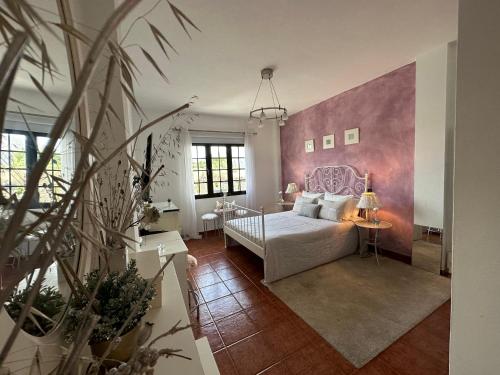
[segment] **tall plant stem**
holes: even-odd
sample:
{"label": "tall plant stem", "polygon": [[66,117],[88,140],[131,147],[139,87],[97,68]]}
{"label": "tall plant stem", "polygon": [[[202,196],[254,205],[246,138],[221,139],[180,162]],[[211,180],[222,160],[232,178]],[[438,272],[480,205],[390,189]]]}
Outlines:
{"label": "tall plant stem", "polygon": [[3,242],[6,251],[0,252],[0,268],[2,268],[7,260],[16,236],[17,230],[21,224],[24,218],[30,203],[37,188],[39,180],[53,154],[57,142],[66,129],[76,108],[79,104],[92,77],[105,47],[112,34],[127,15],[141,0],[129,0],[122,3],[112,14],[97,37],[89,51],[81,71],[69,98],[54,125],[50,134],[49,141],[39,160],[36,164],[28,180],[25,192],[9,223]]}

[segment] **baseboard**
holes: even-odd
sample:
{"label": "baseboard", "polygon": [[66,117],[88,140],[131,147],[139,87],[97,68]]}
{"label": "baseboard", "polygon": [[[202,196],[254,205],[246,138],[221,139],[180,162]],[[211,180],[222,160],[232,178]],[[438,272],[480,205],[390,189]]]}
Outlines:
{"label": "baseboard", "polygon": [[440,275],[448,278],[451,278],[451,273],[449,271],[445,270],[441,270],[440,273]]}
{"label": "baseboard", "polygon": [[[412,264],[412,260],[410,255],[407,255],[399,253],[389,250],[378,247],[378,253],[382,255],[392,259],[397,260],[410,265]],[[367,249],[371,252],[374,252],[374,248],[370,245]]]}

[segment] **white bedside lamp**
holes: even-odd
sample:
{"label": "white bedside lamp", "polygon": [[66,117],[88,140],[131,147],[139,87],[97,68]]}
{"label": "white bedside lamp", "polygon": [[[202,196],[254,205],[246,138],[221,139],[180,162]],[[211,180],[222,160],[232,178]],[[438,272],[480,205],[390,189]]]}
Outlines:
{"label": "white bedside lamp", "polygon": [[285,192],[287,194],[294,194],[298,192],[300,192],[299,191],[298,187],[296,183],[289,183]]}
{"label": "white bedside lamp", "polygon": [[382,207],[382,205],[376,194],[373,192],[364,192],[361,196],[361,197],[358,204],[357,203],[357,208],[365,209],[366,215],[366,220],[374,222],[377,219],[371,219],[371,210],[377,209],[377,210]]}

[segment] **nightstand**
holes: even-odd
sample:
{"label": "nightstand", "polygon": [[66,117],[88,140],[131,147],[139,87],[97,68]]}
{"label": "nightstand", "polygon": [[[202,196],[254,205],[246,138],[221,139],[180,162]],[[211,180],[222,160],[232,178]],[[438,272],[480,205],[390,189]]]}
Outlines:
{"label": "nightstand", "polygon": [[[377,245],[378,247],[378,238],[380,230],[389,229],[392,227],[392,224],[386,221],[381,221],[377,223],[371,222],[364,220],[360,221],[355,221],[355,225],[359,228],[364,228],[368,230],[368,238],[367,245],[373,245],[374,247],[377,264],[379,264]],[[374,234],[372,239],[370,239],[370,230],[374,230]],[[361,233],[359,238],[362,238]]]}

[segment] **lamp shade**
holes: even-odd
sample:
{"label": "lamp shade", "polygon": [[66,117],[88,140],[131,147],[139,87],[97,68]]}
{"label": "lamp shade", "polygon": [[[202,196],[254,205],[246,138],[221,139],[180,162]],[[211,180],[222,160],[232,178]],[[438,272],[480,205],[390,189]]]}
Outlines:
{"label": "lamp shade", "polygon": [[382,208],[382,205],[376,194],[373,192],[365,192],[361,195],[358,205],[357,203],[357,208],[368,209]]}
{"label": "lamp shade", "polygon": [[285,192],[286,194],[290,194],[297,193],[299,191],[298,187],[296,183],[289,183]]}

